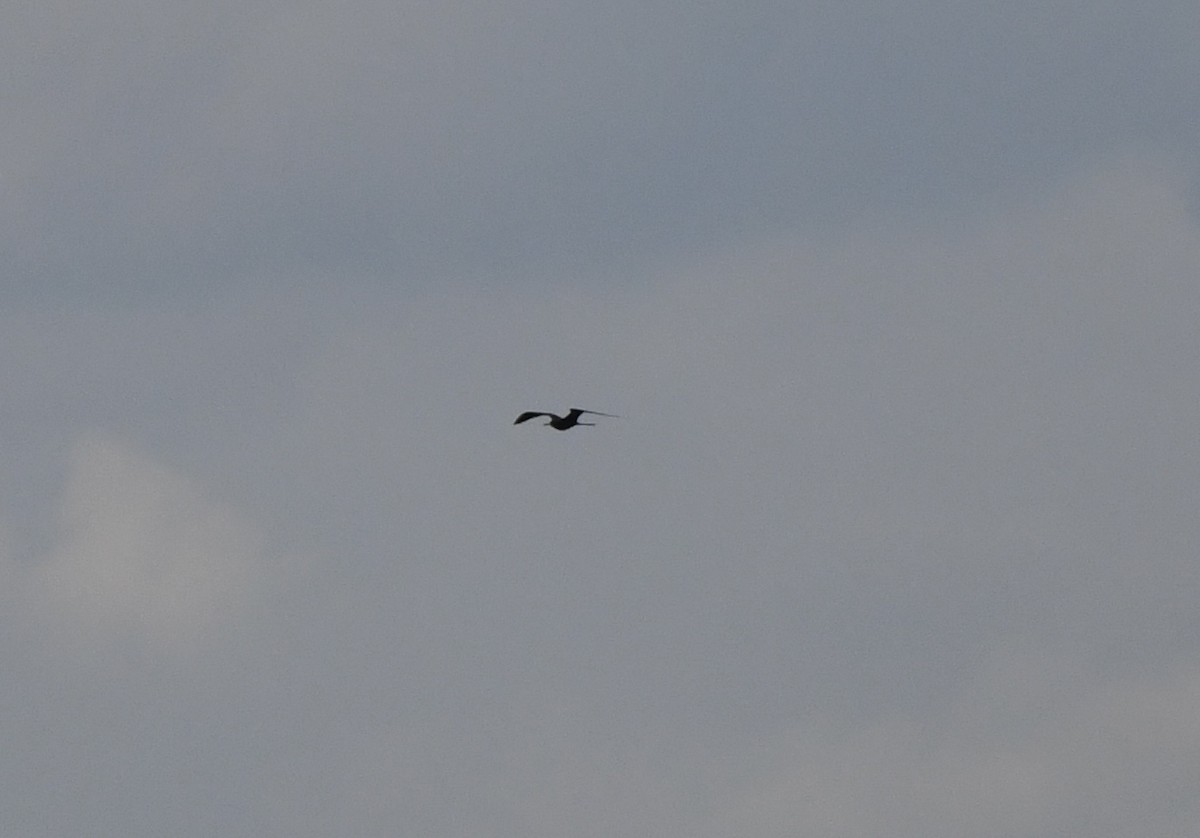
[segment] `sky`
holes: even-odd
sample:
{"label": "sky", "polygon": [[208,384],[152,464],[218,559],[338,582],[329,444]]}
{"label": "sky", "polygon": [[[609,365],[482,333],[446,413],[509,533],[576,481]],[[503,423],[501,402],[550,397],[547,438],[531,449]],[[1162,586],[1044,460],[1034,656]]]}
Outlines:
{"label": "sky", "polygon": [[[18,836],[564,836],[947,838],[1185,835],[1200,831],[1200,436],[1200,170],[1200,10],[1184,0],[894,3],[463,0],[323,3],[16,0],[0,28],[0,353],[0,705],[0,834]],[[511,421],[523,410],[619,413],[568,433]]]}

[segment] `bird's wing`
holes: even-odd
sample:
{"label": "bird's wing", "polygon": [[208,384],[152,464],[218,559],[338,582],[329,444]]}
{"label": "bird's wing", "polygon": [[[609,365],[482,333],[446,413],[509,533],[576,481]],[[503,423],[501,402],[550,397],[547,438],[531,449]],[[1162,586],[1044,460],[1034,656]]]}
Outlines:
{"label": "bird's wing", "polygon": [[572,412],[580,414],[586,413],[587,414],[603,416],[614,418],[620,418],[618,415],[605,413],[590,410],[574,409],[573,407]]}
{"label": "bird's wing", "polygon": [[552,414],[541,412],[525,412],[519,415],[513,424],[519,424],[536,417],[543,416],[552,417]]}

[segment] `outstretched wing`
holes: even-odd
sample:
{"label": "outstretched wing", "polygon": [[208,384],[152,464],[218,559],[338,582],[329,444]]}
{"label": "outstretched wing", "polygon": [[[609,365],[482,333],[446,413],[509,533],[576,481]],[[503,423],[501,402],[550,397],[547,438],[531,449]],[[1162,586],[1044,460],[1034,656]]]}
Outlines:
{"label": "outstretched wing", "polygon": [[544,416],[553,418],[552,414],[541,412],[525,412],[519,415],[513,424],[520,424],[533,418]]}
{"label": "outstretched wing", "polygon": [[579,414],[587,414],[603,416],[614,418],[621,418],[617,415],[599,412],[597,411],[587,410],[572,408],[572,413]]}

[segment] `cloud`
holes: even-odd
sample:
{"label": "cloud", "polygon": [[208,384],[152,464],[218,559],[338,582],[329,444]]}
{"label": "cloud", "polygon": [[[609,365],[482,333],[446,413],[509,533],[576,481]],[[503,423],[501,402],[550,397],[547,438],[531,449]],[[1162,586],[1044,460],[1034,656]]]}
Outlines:
{"label": "cloud", "polygon": [[895,713],[865,721],[848,719],[831,709],[804,713],[757,736],[684,736],[668,725],[638,731],[613,726],[607,710],[590,702],[560,703],[530,690],[519,707],[488,701],[475,709],[489,720],[462,719],[463,730],[386,723],[341,745],[337,763],[348,767],[324,785],[304,771],[305,781],[320,788],[298,811],[285,804],[287,789],[276,786],[281,823],[294,832],[315,821],[322,829],[349,824],[364,834],[386,834],[386,824],[413,823],[434,834],[575,835],[754,836],[758,838],[839,834],[859,838],[997,838],[1014,834],[1085,834],[1116,838],[1144,826],[1159,834],[1185,833],[1200,812],[1192,787],[1200,762],[1200,732],[1193,710],[1200,695],[1200,671],[1188,664],[1153,673],[1115,676],[1081,669],[1079,651],[999,648],[963,673],[952,702],[934,719]]}
{"label": "cloud", "polygon": [[[1195,768],[1195,736],[1184,711],[1196,692],[1193,550],[1197,496],[1195,282],[1200,233],[1181,174],[1160,160],[1126,156],[1099,160],[1019,201],[936,226],[912,219],[822,235],[775,237],[645,270],[616,292],[605,283],[475,299],[436,295],[352,317],[305,370],[278,455],[293,492],[308,475],[314,536],[362,581],[352,635],[397,674],[380,676],[374,720],[338,739],[337,764],[355,766],[312,807],[382,833],[390,822],[418,823],[429,833],[572,834],[1000,836],[1013,833],[1126,835],[1139,817],[1166,834],[1195,814],[1184,787]],[[583,405],[625,414],[594,433],[561,434],[508,424],[521,408]]]}
{"label": "cloud", "polygon": [[[156,833],[395,834],[397,823],[423,834],[886,834],[991,838],[1013,819],[1033,834],[1130,834],[1129,811],[1164,835],[1194,821],[1195,735],[1185,711],[1195,704],[1197,468],[1195,281],[1200,235],[1181,172],[1137,155],[1097,160],[1031,194],[935,224],[925,217],[748,239],[671,260],[542,288],[512,286],[473,296],[452,285],[412,295],[383,290],[225,300],[194,314],[105,310],[2,330],[14,441],[55,423],[37,468],[84,426],[112,428],[112,436],[83,435],[70,462],[55,537],[22,593],[54,639],[129,637],[160,650],[212,642],[205,655],[133,655],[114,643],[82,660],[44,654],[28,622],[7,621],[4,700],[24,713],[8,754],[7,801],[56,799],[48,833]],[[510,425],[519,410],[577,404],[624,415],[586,433]],[[307,575],[262,576],[264,541],[303,545],[318,556]],[[6,479],[23,490],[29,465],[15,457]]]}
{"label": "cloud", "polygon": [[101,13],[75,0],[26,5],[5,33],[2,54],[16,89],[2,114],[13,135],[0,160],[0,249],[20,281],[0,289],[9,299],[176,299],[199,287],[292,283],[335,274],[339,283],[428,285],[452,276],[522,279],[532,272],[637,262],[751,235],[899,210],[912,215],[955,211],[995,191],[1038,183],[1082,155],[1142,142],[1185,151],[1195,145],[1195,127],[1179,114],[1200,60],[1188,28],[1190,4],[1163,0],[1135,11],[1085,2],[1015,3],[993,10],[920,2],[866,12],[816,3],[616,3],[601,10],[528,0],[390,4],[361,0],[334,14],[321,4],[218,3],[195,9],[165,9],[137,0],[112,4]]}
{"label": "cloud", "polygon": [[[852,730],[825,727],[818,721],[801,725],[752,751],[733,755],[725,792],[717,791],[718,812],[704,834],[879,836],[968,836],[974,838],[1020,834],[1084,834],[1114,837],[1148,827],[1157,834],[1175,834],[1200,814],[1188,783],[1200,768],[1200,730],[1190,709],[1200,697],[1200,672],[1188,667],[1140,678],[1079,678],[1074,659],[1037,654],[1001,656],[1007,663],[995,670],[991,659],[949,713],[933,724],[912,725],[899,718]],[[738,766],[753,765],[748,777],[736,781]]]}
{"label": "cloud", "polygon": [[233,510],[210,498],[184,478],[124,444],[95,434],[80,439],[73,452],[66,489],[61,501],[58,540],[51,552],[28,571],[27,590],[33,607],[70,642],[131,638],[152,648],[170,651],[193,646],[220,632],[243,607],[262,559],[262,536]]}

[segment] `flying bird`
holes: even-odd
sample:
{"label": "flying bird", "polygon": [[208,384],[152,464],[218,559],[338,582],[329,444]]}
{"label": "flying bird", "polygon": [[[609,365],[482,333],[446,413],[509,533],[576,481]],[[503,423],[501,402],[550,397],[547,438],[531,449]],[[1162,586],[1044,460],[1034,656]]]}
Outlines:
{"label": "flying bird", "polygon": [[551,413],[531,411],[525,412],[518,416],[513,425],[520,424],[536,417],[542,416],[547,417],[549,421],[544,424],[560,431],[564,431],[577,425],[594,427],[595,423],[580,422],[579,418],[584,414],[620,418],[616,415],[587,410],[572,408],[566,415],[561,417]]}

